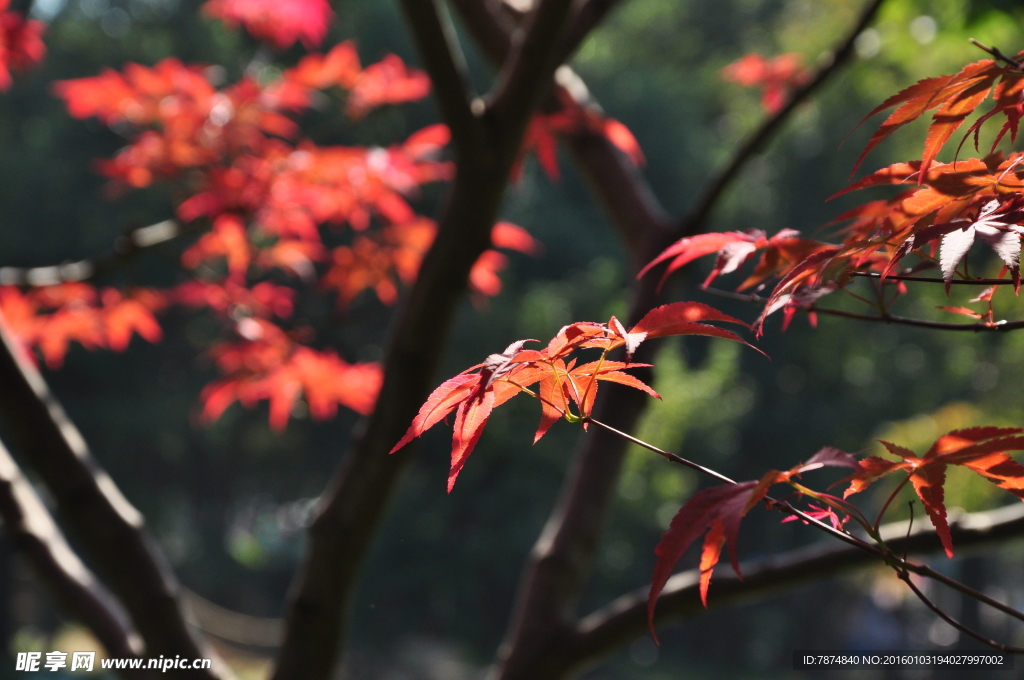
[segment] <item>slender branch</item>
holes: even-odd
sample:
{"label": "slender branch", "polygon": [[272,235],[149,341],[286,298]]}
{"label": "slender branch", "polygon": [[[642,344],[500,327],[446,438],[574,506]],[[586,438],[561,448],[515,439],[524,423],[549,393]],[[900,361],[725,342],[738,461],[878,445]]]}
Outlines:
{"label": "slender branch", "polygon": [[958,630],[981,642],[986,645],[1005,652],[1015,654],[1024,654],[1024,648],[1019,648],[996,642],[967,627],[949,615],[936,605],[915,585],[907,572],[899,572],[898,577],[904,581],[921,602],[942,619]]}
{"label": "slender branch", "polygon": [[[843,572],[877,564],[876,557],[856,547],[819,544],[742,564],[743,580],[728,574],[716,575],[709,600],[709,607],[714,608],[767,596],[786,588],[803,586],[813,579],[837,575]],[[612,602],[582,619],[570,635],[563,638],[562,674],[595,661],[613,648],[646,631],[647,588],[641,588]],[[950,528],[953,541],[962,549],[1019,537],[1024,530],[1024,504],[1017,503],[994,511],[965,514],[953,518]],[[656,623],[694,616],[704,612],[699,595],[699,569],[679,573],[671,577],[658,601]],[[923,527],[907,534],[907,522],[896,522],[882,527],[881,534],[894,553],[906,549],[915,552],[940,552],[942,547],[934,528]]]}
{"label": "slender branch", "polygon": [[[865,314],[815,306],[809,306],[806,311],[820,314],[855,319],[864,321],[915,326],[939,330],[983,332],[988,331],[1004,332],[1024,328],[1024,321],[1002,321],[991,323],[984,321],[970,324],[930,321],[888,314],[878,315]],[[738,293],[707,286],[700,289],[718,297],[745,302],[763,304],[768,299],[756,294]]]}
{"label": "slender branch", "polygon": [[1024,321],[1002,321],[991,324],[987,322],[980,322],[972,324],[965,324],[930,321],[892,315],[868,315],[813,306],[808,308],[808,311],[828,315],[874,322],[908,325],[939,330],[982,332],[988,331],[1003,332],[1024,328]]}
{"label": "slender branch", "polygon": [[[982,285],[986,286],[1001,285],[1014,285],[1013,279],[991,279],[987,278],[973,279],[954,279],[948,282],[941,278],[929,277],[923,277],[911,275],[904,275],[888,274],[884,280],[905,281],[944,284],[949,283],[953,285]],[[849,272],[850,276],[875,279],[880,281],[881,275],[876,272],[855,272]]]}
{"label": "slender branch", "polygon": [[504,63],[511,48],[512,36],[516,29],[515,23],[503,14],[491,11],[486,0],[451,0],[462,20],[474,37],[476,42],[491,63],[500,67]]}
{"label": "slender branch", "polygon": [[[88,627],[112,657],[137,658],[142,652],[142,640],[132,628],[127,615],[71,548],[35,491],[5,447],[0,442],[0,515],[3,519],[3,528],[9,539],[68,614]],[[143,677],[139,672],[127,671],[124,677]]]}
{"label": "slender branch", "polygon": [[855,53],[854,44],[857,37],[872,21],[885,0],[871,0],[845,38],[833,51],[833,57],[826,65],[820,68],[812,79],[792,94],[785,106],[766,120],[737,150],[730,161],[706,186],[693,207],[678,225],[676,239],[698,233],[704,226],[719,198],[755,153],[759,151],[773,136],[796,108],[835,74]]}
{"label": "slender branch", "polygon": [[130,230],[116,240],[113,249],[108,253],[95,258],[87,259],[55,265],[28,268],[14,267],[0,267],[0,285],[26,285],[39,286],[96,279],[114,271],[149,248],[162,244],[195,230],[195,226],[190,225],[183,227],[174,220],[165,220],[151,225]]}
{"label": "slender branch", "polygon": [[970,38],[969,41],[977,47],[994,57],[995,59],[1000,60],[1018,69],[1024,70],[1024,65],[1002,53],[997,47],[989,47],[983,44],[974,38]]}
{"label": "slender branch", "polygon": [[[897,484],[880,508],[873,525],[876,532],[878,531],[881,524],[882,517],[886,511],[898,494],[912,478],[908,475]],[[911,518],[910,523],[912,526],[913,515],[911,511]],[[910,531],[910,527],[908,525],[908,532]]]}
{"label": "slender branch", "polygon": [[[787,502],[766,496],[764,500],[766,505],[777,508],[810,524],[843,541],[856,546],[879,557],[883,557],[883,553],[872,545],[852,535],[837,529],[804,513]],[[661,455],[672,462],[678,463],[695,470],[705,475],[727,484],[736,485],[736,481],[718,472],[677,455],[663,450],[614,428],[591,418],[585,420],[601,427],[631,442]]]}
{"label": "slender branch", "polygon": [[677,455],[663,450],[593,418],[584,419],[632,443],[640,446],[658,454],[673,462],[680,464],[695,470],[705,475],[727,484],[737,484],[737,482],[722,474]]}
{"label": "slender branch", "polygon": [[472,111],[472,102],[475,98],[468,76],[467,67],[446,7],[443,0],[400,0],[432,84],[443,118],[451,130],[456,155],[463,156],[482,143],[483,127],[480,120]]}
{"label": "slender branch", "polygon": [[[92,457],[82,436],[63,410],[0,316],[0,398],[0,416],[17,445],[16,450],[38,474],[56,501],[58,513],[98,570],[103,579],[124,605],[146,644],[146,653],[150,656],[212,657],[213,653],[192,637],[179,606],[179,586],[156,545],[145,532],[143,517],[123,496],[110,477]],[[215,659],[213,670],[188,671],[188,677],[210,679],[231,677],[228,668]]]}

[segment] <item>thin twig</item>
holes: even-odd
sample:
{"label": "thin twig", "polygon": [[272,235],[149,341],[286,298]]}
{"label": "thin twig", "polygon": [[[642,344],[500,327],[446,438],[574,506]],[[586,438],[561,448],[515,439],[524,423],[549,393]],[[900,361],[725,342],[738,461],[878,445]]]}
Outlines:
{"label": "thin twig", "polygon": [[974,38],[970,38],[969,41],[977,47],[986,52],[998,60],[1001,60],[1015,68],[1024,70],[1024,66],[1019,62],[1005,55],[997,47],[988,47]]}
{"label": "thin twig", "polygon": [[899,572],[898,577],[905,582],[914,593],[928,608],[945,621],[955,628],[986,645],[1004,652],[1015,654],[1024,654],[1024,649],[1003,644],[985,637],[961,623],[943,611],[928,598],[912,581],[907,572]]}
{"label": "thin twig", "polygon": [[444,1],[432,0],[402,0],[402,5],[418,47],[418,51],[430,77],[434,93],[444,120],[450,126],[455,152],[461,156],[469,153],[472,148],[479,147],[482,141],[483,127],[478,117],[474,115],[472,103],[476,98],[469,80],[466,63]]}
{"label": "thin twig", "polygon": [[[924,320],[888,314],[878,315],[872,315],[815,306],[812,305],[806,309],[808,313],[812,312],[821,314],[865,321],[921,327],[939,330],[980,332],[991,331],[1005,332],[1024,328],[1024,321],[1001,321],[993,323],[982,321],[971,324],[965,324]],[[707,286],[700,289],[718,297],[745,302],[762,304],[767,302],[767,298],[754,294],[737,293]]]}
{"label": "thin twig", "polygon": [[883,515],[889,506],[910,479],[909,474],[897,485],[883,504],[880,509],[873,525],[875,531],[878,531]]}
{"label": "thin twig", "polygon": [[[1014,285],[1013,279],[991,279],[987,278],[973,279],[954,279],[948,282],[941,278],[931,277],[923,277],[911,275],[890,274],[885,277],[885,281],[889,280],[944,284],[949,283],[953,285],[982,285],[986,286],[1001,285]],[[876,272],[860,272],[854,271],[848,273],[850,276],[874,279],[881,279],[881,275]]]}
{"label": "thin twig", "polygon": [[908,325],[939,330],[980,332],[991,331],[1002,332],[1016,330],[1024,328],[1024,321],[1002,321],[991,324],[983,321],[972,324],[964,324],[930,321],[892,315],[868,315],[840,310],[811,306],[807,311],[828,315],[874,322]]}
{"label": "thin twig", "polygon": [[[661,449],[590,417],[585,417],[583,421],[592,423],[635,444],[659,454],[671,461],[688,467],[727,484],[736,485],[738,482],[718,472],[670,452]],[[789,502],[766,496],[764,500],[767,504],[781,509],[788,514],[795,516],[807,523],[812,524],[830,534],[846,542],[883,557],[883,553],[872,545],[853,535],[846,533],[810,516],[794,507]]]}
{"label": "thin twig", "polygon": [[[907,532],[905,538],[902,560],[906,563],[910,536],[913,528],[914,512],[913,513],[914,505],[914,500],[908,501],[909,517]],[[876,524],[876,532],[879,530]]]}

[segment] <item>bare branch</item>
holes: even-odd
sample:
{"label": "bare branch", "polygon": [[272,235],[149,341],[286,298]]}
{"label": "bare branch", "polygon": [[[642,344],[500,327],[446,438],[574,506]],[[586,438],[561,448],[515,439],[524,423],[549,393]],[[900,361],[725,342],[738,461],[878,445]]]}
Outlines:
{"label": "bare branch", "polygon": [[559,47],[557,62],[562,63],[567,61],[595,27],[602,22],[609,12],[618,4],[619,0],[584,0],[573,15],[568,28]]}
{"label": "bare branch", "polygon": [[834,56],[825,66],[821,67],[810,81],[792,94],[786,105],[766,120],[740,147],[733,155],[729,163],[707,184],[694,205],[678,225],[676,239],[695,234],[702,230],[715,205],[727,187],[733,182],[749,160],[772,138],[799,105],[831,78],[854,54],[854,44],[857,37],[872,21],[885,0],[871,0],[864,9],[859,19],[842,42],[832,52]]}
{"label": "bare branch", "polygon": [[1024,321],[1002,321],[991,324],[986,322],[966,324],[930,321],[887,314],[881,315],[869,315],[833,309],[814,307],[810,307],[808,311],[823,314],[861,320],[865,321],[914,326],[939,330],[954,331],[987,332],[1004,332],[1024,328]]}
{"label": "bare branch", "polygon": [[145,250],[172,240],[184,234],[195,230],[195,226],[183,227],[174,220],[165,220],[155,224],[130,230],[116,240],[112,251],[99,257],[54,265],[28,268],[16,267],[0,267],[0,285],[24,285],[39,286],[90,280],[101,277],[115,270],[138,255]]}
{"label": "bare branch", "polygon": [[969,41],[977,47],[994,57],[994,58],[1018,69],[1024,69],[1024,65],[1014,59],[1009,57],[1004,54],[996,47],[989,47],[974,38],[970,38]]}
{"label": "bare branch", "polygon": [[[205,649],[191,636],[179,606],[179,586],[156,546],[146,533],[142,516],[123,496],[110,477],[92,457],[84,440],[0,317],[0,412],[0,416],[17,444],[16,449],[42,479],[56,501],[58,513],[85,551],[105,582],[124,604],[143,639],[149,656],[213,657],[211,650]],[[189,677],[213,679],[230,677],[230,671],[218,661],[213,670],[188,671]]]}
{"label": "bare branch", "polygon": [[[1015,282],[1011,279],[992,279],[988,278],[970,279],[953,279],[948,282],[941,278],[931,277],[923,277],[912,275],[908,275],[888,274],[884,280],[903,281],[916,282],[959,285],[981,285],[985,286],[1004,285],[1014,285]],[[855,272],[849,272],[850,276],[881,280],[881,274],[874,272]]]}
{"label": "bare branch", "polygon": [[958,630],[990,647],[1012,654],[1024,654],[1024,649],[1003,644],[990,639],[969,628],[952,617],[936,605],[915,585],[907,572],[902,572],[898,575],[919,599],[923,603],[938,616]]}
{"label": "bare branch", "polygon": [[[716,607],[766,597],[783,589],[807,584],[812,579],[832,576],[854,569],[877,564],[877,558],[857,548],[837,545],[818,544],[742,564],[743,581],[732,575],[717,575],[709,596],[709,607]],[[647,588],[642,588],[618,599],[581,620],[573,633],[562,640],[568,648],[563,662],[566,670],[591,663],[611,649],[646,631],[646,610]],[[954,543],[962,549],[1019,537],[1024,530],[1024,505],[1018,503],[994,511],[965,514],[953,518],[950,529]],[[696,615],[704,611],[699,595],[699,570],[691,570],[673,575],[658,601],[656,621],[660,623]],[[934,528],[922,526],[906,537],[908,522],[896,522],[882,527],[882,536],[893,552],[900,552],[906,548],[913,552],[937,552],[943,549]]]}
{"label": "bare branch", "polygon": [[489,99],[488,114],[492,132],[496,138],[503,140],[504,152],[513,154],[517,153],[520,140],[531,115],[549,89],[553,73],[558,65],[556,47],[565,30],[572,0],[540,0],[536,7],[512,36],[510,48]]}
{"label": "bare branch", "polygon": [[[1024,321],[1001,321],[993,323],[982,321],[975,323],[956,323],[932,321],[888,314],[865,314],[815,306],[807,307],[806,312],[873,322],[912,326],[949,331],[992,332],[1004,332],[1024,328]],[[709,286],[702,286],[701,290],[718,297],[763,305],[768,299],[755,294],[739,293],[719,289]]]}
{"label": "bare branch", "polygon": [[[131,627],[128,616],[70,547],[39,497],[5,447],[0,443],[0,514],[5,532],[13,545],[32,567],[39,578],[69,615],[88,627],[112,657],[137,658],[143,650],[142,640]],[[140,673],[128,671],[126,677],[143,677]]]}
{"label": "bare branch", "polygon": [[465,24],[473,35],[477,43],[491,63],[499,66],[504,62],[511,48],[512,35],[516,28],[515,24],[504,15],[493,12],[487,5],[486,0],[451,0]]}
{"label": "bare branch", "polygon": [[474,115],[471,104],[475,97],[468,76],[466,64],[444,2],[437,0],[400,0],[417,44],[418,50],[430,77],[443,119],[451,130],[456,154],[461,157],[482,143],[483,127],[479,118]]}

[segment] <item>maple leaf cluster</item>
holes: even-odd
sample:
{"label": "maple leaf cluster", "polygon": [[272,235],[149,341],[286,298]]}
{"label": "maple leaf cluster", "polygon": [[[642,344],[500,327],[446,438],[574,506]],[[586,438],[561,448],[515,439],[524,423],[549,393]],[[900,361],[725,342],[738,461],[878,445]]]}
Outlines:
{"label": "maple leaf cluster", "polygon": [[[873,527],[860,512],[845,499],[866,489],[883,478],[902,474],[902,479],[879,514],[879,520],[899,490],[909,483],[920,500],[949,557],[953,558],[953,546],[944,499],[946,472],[949,466],[963,466],[1024,501],[1024,466],[1012,459],[1007,453],[1024,451],[1024,429],[985,426],[953,431],[938,438],[923,456],[891,442],[879,441],[894,459],[871,456],[858,460],[853,455],[831,447],[824,448],[805,463],[801,463],[784,472],[769,470],[759,480],[715,486],[695,493],[679,510],[656,548],[657,561],[648,600],[648,617],[652,633],[657,600],[676,565],[697,537],[705,536],[699,564],[701,598],[706,607],[712,572],[720,557],[723,546],[728,546],[733,570],[741,577],[736,548],[742,518],[764,500],[773,508],[779,505],[766,496],[773,484],[791,484],[799,496],[817,500],[821,505],[811,504],[809,511],[787,517],[783,521],[826,521],[837,531],[853,519],[869,532],[877,532],[877,521]],[[853,473],[844,479],[849,485],[842,498],[813,491],[796,481],[806,472],[825,467],[851,468]]]}
{"label": "maple leaf cluster", "polygon": [[[225,377],[203,390],[204,417],[212,421],[236,400],[246,406],[269,398],[271,426],[283,428],[297,396],[303,393],[314,418],[330,417],[338,404],[366,414],[371,408],[381,380],[379,365],[349,365],[335,355],[306,347],[310,334],[302,329],[287,331],[279,324],[291,316],[296,288],[273,282],[283,275],[336,293],[339,306],[347,306],[368,289],[387,305],[396,302],[401,285],[411,285],[436,234],[435,222],[417,214],[410,203],[424,184],[450,179],[453,166],[442,158],[450,136],[445,125],[431,125],[388,148],[321,146],[300,137],[296,120],[325,90],[342,92],[348,116],[357,120],[376,107],[421,99],[430,92],[429,78],[392,55],[364,68],[351,40],[320,54],[309,54],[269,83],[248,76],[220,90],[210,82],[207,69],[168,58],[151,67],[133,64],[88,78],[58,82],[54,88],[75,118],[95,117],[127,137],[129,145],[97,166],[116,192],[145,188],[160,180],[184,193],[175,211],[182,223],[210,226],[180,257],[192,279],[159,295],[163,303],[208,309],[222,318],[237,340],[213,347],[212,355]],[[50,365],[58,365],[72,339],[88,347],[122,348],[128,343],[97,340],[102,323],[81,320],[89,306],[70,296],[56,309],[16,301],[37,299],[44,292],[11,290],[0,308],[19,317],[18,333],[27,343],[38,345]],[[205,5],[206,13],[242,24],[256,36],[283,47],[298,39],[310,46],[321,42],[331,12],[325,3],[214,2]],[[496,295],[502,287],[498,274],[508,261],[498,250],[487,250],[473,268],[469,283],[479,296]],[[494,227],[494,247],[536,254],[540,245],[521,227],[501,222]],[[139,333],[152,340],[160,335],[156,327]],[[75,291],[95,291],[85,284],[76,284]],[[91,315],[102,319],[102,306]]]}
{"label": "maple leaf cluster", "polygon": [[8,10],[11,0],[0,0],[0,91],[7,91],[12,83],[11,71],[21,72],[42,61],[45,55],[45,46],[42,40],[45,24],[38,20],[28,20],[20,13]]}
{"label": "maple leaf cluster", "polygon": [[793,91],[804,84],[809,80],[811,72],[802,65],[802,55],[795,53],[787,53],[768,59],[757,53],[751,53],[724,67],[721,72],[722,78],[745,87],[760,87],[762,92],[761,103],[766,112],[774,114],[784,107]]}
{"label": "maple leaf cluster", "polygon": [[49,368],[61,367],[70,342],[74,341],[87,348],[106,348],[117,351],[126,349],[133,335],[137,334],[150,342],[162,340],[162,331],[154,315],[167,305],[166,297],[158,292],[146,289],[135,289],[125,293],[109,287],[99,290],[81,282],[34,288],[24,293],[15,286],[0,286],[0,308],[9,327],[26,346],[37,347]]}
{"label": "maple leaf cluster", "polygon": [[265,320],[248,317],[239,321],[236,327],[239,340],[215,346],[210,352],[226,377],[207,386],[201,396],[204,403],[203,419],[214,422],[236,400],[248,407],[263,399],[269,400],[270,427],[279,431],[285,428],[300,394],[304,395],[312,417],[323,420],[333,417],[339,404],[365,416],[372,411],[383,377],[379,366],[373,363],[349,364],[330,351],[318,352],[302,344],[275,325]]}
{"label": "maple leaf cluster", "polygon": [[[756,230],[701,235],[682,239],[656,258],[642,273],[668,260],[666,275],[697,258],[716,253],[716,264],[705,285],[709,285],[719,274],[733,273],[760,251],[761,258],[739,291],[761,286],[770,277],[777,281],[754,328],[759,331],[767,315],[783,308],[786,325],[798,309],[812,310],[820,298],[848,284],[855,274],[874,274],[885,283],[889,275],[906,271],[898,268],[911,253],[919,258],[909,274],[938,267],[948,290],[954,278],[970,280],[966,256],[977,240],[989,246],[1004,266],[1000,277],[1011,277],[1016,292],[1020,285],[1020,241],[1024,226],[1024,152],[1000,152],[996,148],[1005,137],[1015,142],[1024,105],[1024,70],[995,60],[981,60],[955,74],[922,80],[883,102],[867,116],[896,107],[871,138],[861,158],[900,127],[934,110],[921,161],[896,163],[872,173],[836,194],[885,186],[903,187],[894,197],[868,202],[835,218],[834,223],[847,223],[839,231],[843,241],[834,243],[805,239],[789,228],[770,238]],[[993,107],[969,126],[961,144],[973,135],[976,149],[982,124],[1000,115],[1004,120],[987,155],[944,163],[936,160],[937,153],[990,95],[994,98]],[[960,307],[945,307],[941,309],[983,319],[987,314]],[[973,300],[991,305],[992,290]],[[907,292],[904,283],[894,287],[894,297]]]}
{"label": "maple leaf cluster", "polygon": [[[706,322],[744,323],[701,303],[678,302],[653,309],[628,331],[614,316],[607,323],[579,322],[563,327],[542,350],[524,349],[526,343],[536,340],[521,340],[443,383],[435,389],[420,409],[406,433],[390,452],[396,452],[455,411],[448,491],[452,490],[457,477],[478,441],[493,410],[521,392],[528,393],[541,402],[541,419],[534,438],[536,444],[559,418],[588,425],[601,380],[637,388],[660,399],[651,388],[624,370],[649,365],[630,363],[630,358],[640,344],[647,339],[676,335],[701,335],[743,342],[736,334]],[[599,359],[580,364],[573,354],[586,349],[602,350]],[[607,354],[620,346],[626,350],[626,362],[607,360]]]}
{"label": "maple leaf cluster", "polygon": [[[450,180],[454,166],[444,158],[451,135],[445,125],[431,125],[390,147],[322,146],[300,136],[299,118],[309,109],[337,95],[348,118],[356,122],[378,107],[420,100],[431,92],[429,77],[392,54],[364,67],[353,41],[344,41],[323,53],[311,52],[270,80],[246,74],[237,83],[216,87],[212,69],[167,58],[152,66],[129,63],[119,70],[107,69],[97,76],[57,82],[53,88],[75,118],[95,117],[127,139],[126,147],[96,165],[114,195],[166,182],[177,193],[176,215],[188,231],[203,232],[180,255],[187,281],[165,291],[98,289],[82,282],[39,288],[4,287],[0,305],[20,338],[54,367],[61,365],[71,341],[89,348],[125,349],[133,332],[153,342],[162,334],[153,314],[172,306],[207,310],[222,319],[233,339],[216,345],[210,353],[224,376],[203,391],[204,419],[214,420],[235,400],[246,406],[269,399],[271,425],[282,428],[298,396],[303,394],[314,417],[329,417],[339,404],[364,414],[371,408],[381,380],[378,365],[350,365],[332,353],[312,349],[310,329],[288,328],[299,283],[333,293],[343,309],[369,290],[384,304],[395,304],[402,287],[413,283],[438,227],[412,207],[423,184]],[[309,50],[320,47],[333,14],[325,0],[279,3],[262,0],[207,0],[201,11],[281,50],[300,42]],[[644,160],[637,142],[622,124],[576,104],[562,91],[562,110],[535,118],[533,140],[522,149],[537,148],[546,169],[557,176],[557,165],[552,166],[554,134],[588,131],[603,134],[639,164]],[[539,255],[541,245],[519,226],[501,221],[492,229],[493,248],[485,251],[469,272],[469,286],[478,305],[501,291],[500,272],[508,265],[507,250]],[[42,58],[41,25],[5,11],[0,17],[0,65],[18,69]]]}
{"label": "maple leaf cluster", "polygon": [[[784,327],[800,307],[812,311],[816,300],[845,285],[855,273],[874,273],[884,281],[911,252],[921,260],[911,272],[938,266],[947,290],[955,275],[970,280],[964,261],[976,238],[990,246],[1004,266],[1000,278],[1008,276],[1019,290],[1020,240],[1024,227],[1024,153],[995,151],[1004,136],[1015,142],[1024,105],[1024,71],[1011,59],[978,61],[955,74],[923,80],[885,101],[867,116],[897,107],[870,140],[860,159],[898,128],[935,109],[922,160],[895,164],[869,175],[839,193],[886,185],[907,187],[889,199],[871,201],[837,217],[836,222],[846,222],[839,245],[807,239],[788,228],[771,237],[758,230],[697,235],[679,240],[648,265],[639,276],[666,262],[662,283],[672,272],[701,257],[715,254],[716,261],[703,286],[708,287],[721,275],[733,273],[760,254],[756,263],[737,290],[762,289],[770,278],[778,279],[755,326],[760,333],[766,315],[785,309]],[[881,442],[893,459],[874,456],[859,459],[830,447],[787,472],[769,471],[759,480],[717,486],[695,493],[680,509],[655,550],[658,557],[647,605],[652,635],[656,602],[675,566],[696,538],[705,535],[699,566],[701,598],[705,605],[712,573],[724,545],[729,548],[733,569],[740,575],[735,547],[742,518],[761,501],[791,513],[784,521],[816,522],[839,532],[852,519],[879,542],[878,523],[901,487],[909,483],[923,504],[949,558],[954,554],[944,501],[946,470],[952,465],[966,468],[1024,500],[1024,467],[1007,454],[1024,450],[1024,429],[986,426],[954,431],[940,437],[923,456],[891,442]],[[981,125],[999,114],[1006,118],[986,156],[947,163],[936,162],[937,153],[992,92],[996,104],[969,127],[964,141],[972,135],[977,150]],[[896,473],[902,477],[873,524],[845,499]],[[797,481],[803,473],[822,467],[850,467],[849,485],[842,498],[810,490]],[[748,56],[731,66],[728,77],[750,85],[761,82],[765,61]],[[810,499],[809,510],[800,512],[767,496],[770,487],[781,482],[791,485],[801,499]],[[987,314],[961,307],[940,308],[992,324],[992,285],[971,301],[988,304]],[[898,294],[907,290],[901,281],[895,286]]]}

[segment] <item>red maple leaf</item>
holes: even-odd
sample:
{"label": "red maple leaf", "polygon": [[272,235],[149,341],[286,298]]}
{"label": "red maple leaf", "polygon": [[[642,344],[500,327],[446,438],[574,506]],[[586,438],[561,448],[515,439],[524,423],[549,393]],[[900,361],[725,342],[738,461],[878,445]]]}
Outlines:
{"label": "red maple leaf", "polygon": [[11,72],[22,72],[41,62],[45,55],[45,45],[41,39],[46,26],[43,22],[36,20],[27,20],[23,15],[16,12],[6,11],[9,5],[9,0],[0,0],[0,91],[6,91],[12,84]]}
{"label": "red maple leaf", "polygon": [[383,377],[380,365],[373,363],[349,364],[330,351],[322,352],[297,344],[294,337],[266,320],[249,317],[240,320],[236,327],[240,340],[214,347],[210,352],[226,377],[207,386],[200,396],[204,403],[203,420],[210,421],[217,420],[227,407],[237,400],[245,407],[251,407],[261,400],[269,400],[269,421],[272,428],[279,431],[285,428],[300,395],[304,395],[312,417],[322,420],[333,417],[339,404],[365,415],[372,411]]}
{"label": "red maple leaf", "polygon": [[1019,70],[1003,66],[992,60],[982,60],[966,66],[956,74],[924,79],[892,96],[870,112],[863,120],[892,107],[897,107],[874,133],[855,165],[853,173],[872,149],[898,129],[933,109],[937,109],[933,116],[926,140],[921,165],[922,174],[917,178],[920,184],[939,151],[954,133],[988,96],[994,85],[999,84],[997,91],[997,106],[968,130],[975,133],[982,123],[997,112],[1004,112],[1009,119],[999,138],[1009,131],[1015,136],[1020,114],[1019,107],[1024,75]]}
{"label": "red maple leaf", "polygon": [[511,175],[516,182],[521,174],[521,159],[528,151],[534,151],[541,166],[550,179],[557,180],[561,177],[557,159],[557,135],[589,133],[605,137],[610,143],[621,151],[638,167],[644,166],[645,159],[640,146],[630,130],[622,123],[605,115],[596,108],[583,106],[562,87],[557,87],[556,94],[561,105],[561,109],[552,113],[537,113],[532,118],[521,143],[520,157],[514,166]]}
{"label": "red maple leaf", "polygon": [[1024,467],[1008,456],[1005,451],[1024,451],[1024,428],[1003,428],[987,426],[954,431],[940,437],[921,458],[908,449],[885,441],[880,442],[899,460],[889,460],[874,455],[859,461],[858,468],[850,478],[850,484],[843,497],[847,497],[864,490],[876,481],[898,471],[903,471],[919,497],[942,542],[948,556],[953,557],[953,547],[944,504],[945,469],[950,465],[960,465],[968,468],[1020,498],[1024,499]]}
{"label": "red maple leaf", "polygon": [[751,53],[728,65],[722,69],[722,77],[726,80],[735,82],[745,87],[761,86],[762,90],[762,106],[770,113],[776,113],[786,104],[792,91],[808,80],[810,72],[802,66],[802,55],[795,53],[787,53],[768,59],[757,53]]}
{"label": "red maple leaf", "polygon": [[771,485],[777,481],[779,473],[773,470],[765,474],[761,480],[712,487],[695,493],[674,516],[669,528],[662,537],[655,551],[658,558],[654,572],[648,598],[648,621],[652,636],[657,641],[654,625],[654,617],[657,600],[677,564],[691,544],[706,532],[700,563],[700,593],[703,604],[707,607],[707,594],[713,570],[719,559],[723,545],[728,546],[732,566],[737,575],[741,577],[736,547],[739,529],[743,517],[764,498]]}
{"label": "red maple leaf", "polygon": [[408,68],[400,57],[390,54],[379,62],[368,66],[358,74],[352,85],[347,104],[347,114],[355,119],[362,118],[370,110],[384,104],[394,104],[418,100],[428,96],[431,86],[429,78],[424,72]]}
{"label": "red maple leaf", "polygon": [[[557,419],[564,418],[588,425],[600,381],[615,382],[658,396],[651,388],[624,370],[647,365],[606,360],[607,352],[624,345],[631,351],[645,339],[673,335],[705,335],[743,341],[735,334],[701,322],[714,321],[745,324],[702,303],[678,302],[653,309],[627,332],[613,316],[608,325],[590,322],[579,322],[563,327],[543,350],[522,349],[527,340],[516,341],[500,354],[492,354],[482,363],[445,382],[434,391],[420,409],[406,433],[390,452],[399,450],[453,411],[457,411],[453,435],[452,462],[449,477],[449,490],[480,437],[493,409],[524,390],[541,401],[541,421],[534,439],[538,441]],[[602,349],[601,359],[581,364],[569,355],[578,350],[591,348]],[[536,392],[528,389],[539,382]],[[570,413],[574,405],[579,415]]]}
{"label": "red maple leaf", "polygon": [[226,259],[228,272],[232,275],[244,277],[252,257],[251,248],[244,224],[236,215],[225,214],[217,217],[210,232],[201,236],[197,242],[182,254],[182,264],[189,268],[194,269],[207,259],[222,257]]}
{"label": "red maple leaf", "polygon": [[332,12],[327,0],[290,0],[283,2],[276,0],[208,0],[202,9],[208,15],[222,20],[231,25],[241,24],[255,39],[267,41],[279,49],[285,49],[300,40],[308,50],[319,46],[326,35]]}

